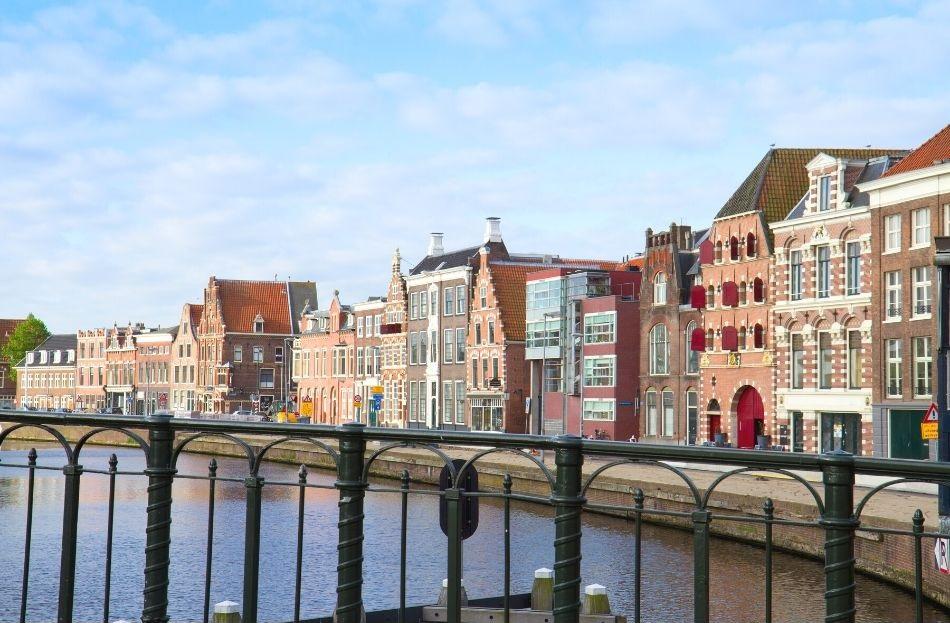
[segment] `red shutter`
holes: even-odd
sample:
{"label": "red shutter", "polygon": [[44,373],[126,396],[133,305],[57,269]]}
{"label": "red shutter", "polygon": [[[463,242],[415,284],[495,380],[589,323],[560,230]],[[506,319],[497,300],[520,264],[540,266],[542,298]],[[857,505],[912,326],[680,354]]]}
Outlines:
{"label": "red shutter", "polygon": [[706,347],[706,337],[704,329],[697,327],[692,332],[690,338],[690,347],[692,351],[704,351]]}
{"label": "red shutter", "polygon": [[721,289],[723,306],[730,307],[734,307],[738,305],[738,288],[735,282],[728,281],[723,284]]}
{"label": "red shutter", "polygon": [[750,232],[747,236],[746,248],[746,252],[747,256],[752,257],[756,256],[756,238],[754,234]]}
{"label": "red shutter", "polygon": [[754,325],[753,338],[754,348],[764,348],[764,339],[763,327],[759,324]]}
{"label": "red shutter", "polygon": [[699,253],[700,263],[703,264],[712,264],[714,261],[714,246],[711,240],[707,239],[700,245]]}
{"label": "red shutter", "polygon": [[706,298],[706,292],[704,286],[700,285],[694,285],[691,289],[691,294],[690,299],[692,308],[697,309],[701,309],[705,308]]}
{"label": "red shutter", "polygon": [[725,351],[738,351],[738,336],[736,328],[732,326],[726,326],[721,330],[722,348]]}
{"label": "red shutter", "polygon": [[756,278],[753,283],[753,300],[756,302],[762,302],[764,299],[763,284],[763,280],[759,278]]}

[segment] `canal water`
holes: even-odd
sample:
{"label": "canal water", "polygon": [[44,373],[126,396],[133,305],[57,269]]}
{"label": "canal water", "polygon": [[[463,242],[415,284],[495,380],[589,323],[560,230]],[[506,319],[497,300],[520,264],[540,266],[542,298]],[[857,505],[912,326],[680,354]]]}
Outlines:
{"label": "canal water", "polygon": [[[174,484],[170,610],[171,621],[200,621],[203,599],[208,487],[207,481],[179,479]],[[643,621],[676,623],[692,619],[692,553],[689,533],[646,525],[643,530]],[[263,516],[259,621],[291,621],[293,613],[297,488],[265,485]],[[138,620],[142,611],[146,482],[143,476],[117,477],[111,619]],[[37,470],[28,621],[55,621],[61,531],[63,478],[60,471]],[[764,610],[763,552],[755,547],[714,539],[711,550],[711,605],[713,621],[743,622],[762,621]],[[26,448],[5,444],[0,464],[0,621],[17,620],[20,596],[27,485],[26,470],[3,465],[26,464]],[[306,507],[302,607],[303,618],[330,615],[335,604],[337,491],[309,489]],[[612,518],[586,515],[583,542],[583,581],[606,585],[614,611],[633,616],[634,545],[632,523]],[[400,495],[373,492],[366,497],[364,598],[367,611],[398,606]],[[75,611],[77,621],[102,621],[108,476],[87,474],[82,477]],[[434,603],[445,572],[445,538],[439,530],[437,500],[429,494],[410,497],[408,525],[408,604]],[[218,483],[215,518],[212,603],[226,600],[241,601],[244,512],[244,491],[242,483]],[[823,574],[819,562],[777,553],[774,562],[774,621],[823,621]],[[502,511],[499,503],[483,499],[478,530],[464,545],[464,579],[470,598],[502,594],[503,575]],[[553,564],[553,526],[551,509],[527,504],[512,504],[512,592],[529,592],[534,569]],[[913,595],[884,583],[860,575],[857,596],[861,621],[912,621]],[[262,474],[268,481],[296,482],[297,469],[287,465],[266,464]],[[86,447],[82,462],[87,469],[107,469],[109,448]],[[140,451],[118,448],[119,470],[139,471],[144,467]],[[179,472],[206,475],[208,456],[182,455]],[[247,463],[219,458],[219,476],[243,477]],[[55,448],[40,448],[39,465],[61,466],[63,459]],[[925,621],[950,622],[948,614],[927,605]],[[309,482],[332,484],[332,474],[313,471]]]}

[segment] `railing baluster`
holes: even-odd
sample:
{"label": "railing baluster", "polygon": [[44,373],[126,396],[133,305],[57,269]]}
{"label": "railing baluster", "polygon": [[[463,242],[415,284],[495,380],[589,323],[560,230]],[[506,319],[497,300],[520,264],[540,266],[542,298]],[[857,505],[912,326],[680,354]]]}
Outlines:
{"label": "railing baluster", "polygon": [[71,463],[63,467],[65,480],[63,522],[58,603],[58,623],[72,623],[75,583],[76,554],[78,531],[78,520],[80,481],[82,472],[82,465]]}
{"label": "railing baluster", "polygon": [[405,623],[406,597],[407,546],[407,536],[408,500],[410,479],[409,470],[403,469],[401,476],[401,522],[400,545],[400,603],[398,617],[398,623]]}
{"label": "railing baluster", "polygon": [[633,493],[635,509],[635,543],[636,547],[635,556],[635,580],[634,593],[635,599],[634,610],[634,623],[641,623],[641,598],[642,576],[642,513],[644,506],[644,493],[641,488],[636,488]]}
{"label": "railing baluster", "polygon": [[212,458],[209,462],[209,487],[208,510],[208,520],[206,550],[203,619],[203,623],[208,623],[211,609],[210,598],[213,554],[216,477],[218,466],[216,459]]}
{"label": "railing baluster", "polygon": [[442,491],[446,501],[447,527],[447,619],[448,623],[461,623],[461,598],[462,564],[461,513],[462,491],[457,485]]}
{"label": "railing baluster", "polygon": [[855,622],[855,604],[854,600],[855,582],[854,533],[860,522],[854,518],[853,490],[854,484],[854,462],[851,454],[839,450],[822,455],[825,512],[819,522],[825,529],[825,567],[826,589],[825,594],[826,612],[825,623]]}
{"label": "railing baluster", "polygon": [[243,587],[243,623],[256,623],[258,611],[260,545],[262,498],[262,491],[264,479],[255,473],[245,478],[246,504],[244,568]]}
{"label": "railing baluster", "polygon": [[922,579],[922,536],[924,521],[924,516],[921,510],[917,509],[914,514],[912,522],[913,527],[915,550],[914,554],[915,574],[915,619],[916,623],[923,623],[923,602]]}
{"label": "railing baluster", "polygon": [[767,498],[763,504],[763,509],[766,521],[765,526],[765,623],[771,623],[772,619],[772,595],[773,573],[773,532],[774,504],[771,498]]}
{"label": "railing baluster", "polygon": [[145,473],[149,478],[146,534],[144,598],[142,623],[167,623],[168,591],[169,580],[172,485],[175,470],[172,466],[174,432],[171,427],[171,416],[155,415],[144,419],[149,431],[149,457]]}
{"label": "railing baluster", "polygon": [[709,623],[709,564],[710,522],[713,515],[707,509],[693,511],[692,516],[694,539],[694,583],[694,623]]}
{"label": "railing baluster", "polygon": [[301,465],[298,474],[299,489],[298,510],[297,540],[294,608],[294,623],[299,623],[300,619],[301,586],[302,578],[303,546],[305,506],[305,499],[307,479],[307,469],[305,465]]}
{"label": "railing baluster", "polygon": [[512,490],[512,479],[510,473],[506,472],[503,479],[504,499],[504,594],[503,598],[504,618],[504,623],[509,623],[510,615],[510,591],[511,569],[511,545],[510,522],[510,498]]}
{"label": "railing baluster", "polygon": [[338,565],[336,623],[359,623],[365,615],[362,598],[363,542],[364,538],[363,527],[364,514],[363,505],[367,484],[363,478],[364,457],[366,444],[363,435],[364,424],[349,422],[340,427],[338,478],[335,484],[340,493],[338,531]]}
{"label": "railing baluster", "polygon": [[553,603],[554,623],[578,623],[581,605],[580,601],[581,525],[581,513],[585,500],[581,495],[583,457],[580,438],[565,435],[556,438],[557,443],[555,460],[556,466],[555,492],[551,499],[555,509],[555,549]]}
{"label": "railing baluster", "polygon": [[28,484],[25,537],[24,558],[22,580],[20,614],[19,623],[25,623],[26,619],[30,566],[32,531],[33,509],[35,482],[35,469],[37,458],[37,453],[35,448],[31,448],[28,454]]}
{"label": "railing baluster", "polygon": [[115,482],[118,460],[116,454],[112,453],[109,459],[109,491],[106,544],[105,580],[104,593],[103,623],[109,623],[110,618],[111,582],[114,518],[115,490]]}

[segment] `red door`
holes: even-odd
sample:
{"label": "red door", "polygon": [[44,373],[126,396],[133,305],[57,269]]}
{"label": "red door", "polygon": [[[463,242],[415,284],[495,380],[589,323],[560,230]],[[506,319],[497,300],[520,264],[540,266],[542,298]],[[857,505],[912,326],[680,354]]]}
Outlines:
{"label": "red door", "polygon": [[721,431],[721,416],[719,413],[709,414],[709,428],[708,441],[713,442],[715,441],[715,434]]}
{"label": "red door", "polygon": [[762,431],[764,427],[764,409],[762,400],[757,390],[751,387],[745,387],[740,395],[737,406],[738,425],[737,446],[741,448],[753,448],[755,444],[757,431]]}

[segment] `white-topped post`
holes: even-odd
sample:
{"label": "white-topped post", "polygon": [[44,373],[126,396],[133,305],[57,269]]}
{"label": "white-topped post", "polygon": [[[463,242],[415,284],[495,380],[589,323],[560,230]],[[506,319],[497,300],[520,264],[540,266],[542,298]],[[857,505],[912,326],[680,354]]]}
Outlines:
{"label": "white-topped post", "polygon": [[610,614],[610,607],[606,589],[603,585],[595,584],[585,586],[581,613],[587,615],[601,615]]}
{"label": "white-topped post", "polygon": [[553,570],[543,567],[534,571],[534,579],[531,594],[531,609],[539,611],[552,611],[553,607],[553,581],[554,575]]}
{"label": "white-topped post", "polygon": [[241,623],[241,615],[238,603],[231,601],[223,601],[214,605],[213,623]]}

